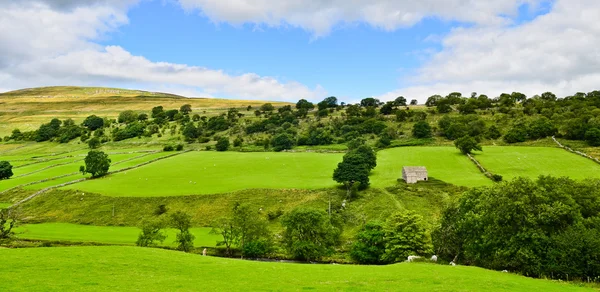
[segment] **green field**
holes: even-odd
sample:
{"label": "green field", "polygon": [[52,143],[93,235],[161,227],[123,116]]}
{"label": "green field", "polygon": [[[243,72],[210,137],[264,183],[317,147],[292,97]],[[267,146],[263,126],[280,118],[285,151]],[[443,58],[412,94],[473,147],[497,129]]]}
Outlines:
{"label": "green field", "polygon": [[535,178],[541,175],[563,176],[567,176],[573,179],[582,179],[590,177],[600,178],[600,165],[586,158],[568,152],[560,148],[538,147],[520,147],[516,146],[506,147],[484,147],[483,152],[475,154],[475,158],[491,173],[503,175],[504,179],[510,179],[521,176]]}
{"label": "green field", "polygon": [[377,166],[371,174],[371,180],[372,186],[381,188],[395,185],[397,180],[402,177],[402,166],[426,166],[428,171],[429,176],[449,183],[461,186],[479,186],[490,185],[491,181],[482,174],[470,160],[453,147],[402,147],[383,150],[378,152],[377,157]]}
{"label": "green field", "polygon": [[12,205],[11,203],[0,203],[0,209],[6,208]]}
{"label": "green field", "polygon": [[246,189],[315,189],[332,187],[337,184],[331,179],[333,170],[341,160],[343,154],[293,153],[249,153],[227,152],[222,153],[201,151],[191,152],[167,159],[133,170],[108,176],[101,179],[88,181],[65,187],[67,189],[74,189],[111,196],[129,196],[133,197],[148,196],[172,196],[196,194],[209,194],[229,192]]}
{"label": "green field", "polygon": [[[17,237],[26,239],[58,241],[87,242],[122,245],[134,245],[140,232],[140,228],[132,227],[97,226],[60,223],[45,223],[43,224],[29,224],[18,227],[15,231]],[[190,231],[196,238],[193,244],[197,247],[215,247],[217,240],[221,240],[221,236],[217,235],[209,234],[211,228],[191,228]],[[172,247],[176,246],[174,243],[176,231],[172,229],[166,229],[167,238],[162,245]]]}
{"label": "green field", "polygon": [[533,279],[506,273],[496,272],[473,267],[426,264],[410,264],[404,263],[386,266],[327,265],[268,263],[209,257],[158,249],[127,247],[70,247],[66,248],[0,249],[3,264],[0,270],[0,291],[202,291],[317,290],[390,291],[394,290],[417,291],[594,291],[569,284]]}

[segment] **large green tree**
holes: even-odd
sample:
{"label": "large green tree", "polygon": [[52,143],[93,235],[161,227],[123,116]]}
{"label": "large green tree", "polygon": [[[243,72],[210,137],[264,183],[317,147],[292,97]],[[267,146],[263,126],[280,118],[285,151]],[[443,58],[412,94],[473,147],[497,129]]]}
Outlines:
{"label": "large green tree", "polygon": [[195,236],[188,231],[191,227],[191,216],[188,214],[181,211],[178,211],[170,215],[171,223],[172,227],[178,230],[176,237],[177,249],[185,252],[189,252],[194,248],[193,243]]}
{"label": "large green tree", "polygon": [[341,227],[332,225],[326,212],[311,208],[297,208],[292,211],[282,219],[283,233],[283,241],[286,249],[290,256],[296,259],[308,261],[318,260],[324,256],[332,253],[334,247],[339,244],[339,238],[341,234]]}
{"label": "large green tree", "polygon": [[10,162],[6,161],[0,161],[0,180],[7,179],[13,176],[13,172],[12,169],[13,167]]}
{"label": "large green tree", "polygon": [[362,264],[379,264],[384,263],[382,258],[385,253],[385,247],[386,243],[384,225],[378,222],[369,222],[357,233],[355,240],[349,252],[350,257],[355,261]]}
{"label": "large green tree", "polygon": [[93,150],[88,152],[88,153],[84,160],[86,166],[81,166],[80,170],[83,174],[90,173],[94,178],[102,176],[108,173],[109,167],[110,169],[111,160],[107,154],[101,151]]}
{"label": "large green tree", "polygon": [[385,252],[382,256],[382,260],[389,263],[405,261],[410,255],[423,256],[430,255],[432,251],[431,239],[425,227],[423,220],[421,216],[411,211],[403,211],[392,215],[387,221],[385,225]]}
{"label": "large green tree", "polygon": [[455,147],[461,151],[461,153],[466,154],[471,154],[473,150],[474,151],[476,150],[478,151],[482,151],[482,148],[475,138],[469,136],[465,136],[455,140],[454,143]]}

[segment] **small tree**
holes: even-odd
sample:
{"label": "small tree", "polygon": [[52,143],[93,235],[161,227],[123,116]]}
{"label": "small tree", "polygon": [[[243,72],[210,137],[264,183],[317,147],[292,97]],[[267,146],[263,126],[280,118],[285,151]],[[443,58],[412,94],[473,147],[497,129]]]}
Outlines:
{"label": "small tree", "polygon": [[319,259],[323,256],[330,254],[338,243],[341,229],[330,224],[327,214],[323,211],[310,208],[297,208],[291,212],[282,219],[282,225],[284,229],[283,236],[283,241],[288,252],[292,256],[296,259],[310,261]]}
{"label": "small tree", "polygon": [[220,138],[219,138],[215,146],[217,151],[226,151],[228,150],[230,145],[229,138],[227,137],[222,137]]}
{"label": "small tree", "polygon": [[101,143],[100,139],[97,137],[93,137],[88,141],[88,145],[90,149],[98,149],[96,148],[100,147]]}
{"label": "small tree", "polygon": [[7,161],[0,161],[0,180],[7,179],[8,179],[13,176],[13,172],[12,170],[13,166]]}
{"label": "small tree", "polygon": [[294,145],[294,141],[290,135],[283,133],[276,136],[272,139],[271,144],[273,146],[273,150],[277,152],[284,150],[292,149],[293,145]]}
{"label": "small tree", "polygon": [[176,237],[177,249],[186,252],[190,252],[193,248],[193,243],[195,236],[190,233],[189,229],[191,226],[191,216],[181,211],[177,211],[171,215],[171,226],[179,231]]}
{"label": "small tree", "polygon": [[138,114],[131,110],[128,110],[121,112],[118,117],[118,122],[121,123],[130,123],[134,122],[138,120]]}
{"label": "small tree", "polygon": [[585,133],[585,138],[588,143],[592,146],[600,146],[600,129],[596,128],[592,128]]}
{"label": "small tree", "polygon": [[87,153],[89,154],[84,158],[85,166],[81,166],[79,170],[83,173],[81,174],[90,173],[94,178],[102,176],[107,174],[110,166],[111,160],[108,155],[101,151],[93,150]]}
{"label": "small tree", "polygon": [[369,183],[369,169],[367,164],[362,162],[361,163],[362,157],[355,157],[359,154],[351,154],[348,159],[344,158],[343,162],[339,163],[333,174],[333,178],[336,182],[341,183],[346,187],[347,193],[347,197],[350,198],[351,196],[352,190],[356,183],[358,183],[358,187],[363,188],[368,187]]}
{"label": "small tree", "polygon": [[192,108],[190,104],[186,104],[180,107],[180,113],[184,115],[187,115],[192,112]]}
{"label": "small tree", "polygon": [[426,255],[432,252],[431,240],[422,221],[422,217],[411,211],[406,212],[400,212],[395,214],[386,222],[385,231],[386,244],[385,245],[385,252],[382,259],[387,262],[400,262],[405,260],[409,255]]}
{"label": "small tree", "polygon": [[471,154],[473,150],[482,151],[482,148],[474,138],[469,136],[465,136],[458,139],[456,139],[454,143],[456,148],[460,150],[462,154]]}
{"label": "small tree", "polygon": [[414,137],[419,138],[430,138],[432,137],[432,133],[431,126],[425,121],[420,121],[416,123],[415,123],[413,127],[412,133]]}
{"label": "small tree", "polygon": [[101,118],[95,115],[91,115],[86,118],[82,124],[83,126],[88,128],[91,131],[93,131],[101,128],[104,127],[104,119]]}
{"label": "small tree", "polygon": [[143,222],[141,227],[141,231],[135,245],[143,247],[156,246],[158,242],[163,243],[167,236],[161,231],[164,227],[164,223],[160,220],[151,220]]}
{"label": "small tree", "polygon": [[18,223],[18,217],[17,213],[13,210],[9,209],[0,209],[0,240],[9,238],[13,235],[13,231],[12,230]]}
{"label": "small tree", "polygon": [[383,224],[376,222],[369,222],[362,228],[356,236],[355,241],[352,246],[349,253],[350,257],[355,261],[361,264],[382,264],[382,257],[385,252],[385,233]]}

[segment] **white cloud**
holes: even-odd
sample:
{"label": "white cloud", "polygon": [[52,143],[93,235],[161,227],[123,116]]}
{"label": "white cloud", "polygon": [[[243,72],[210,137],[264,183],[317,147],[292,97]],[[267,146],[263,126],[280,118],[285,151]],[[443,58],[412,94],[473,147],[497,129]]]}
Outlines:
{"label": "white cloud", "polygon": [[600,2],[593,0],[558,0],[548,14],[539,17],[528,23],[518,26],[460,28],[455,30],[442,40],[443,49],[418,70],[415,77],[408,79],[411,86],[381,95],[382,100],[401,95],[418,97],[422,102],[428,96],[435,94],[446,94],[453,91],[469,94],[474,91],[492,96],[496,96],[503,92],[521,91],[529,96],[547,91],[551,91],[560,96],[567,96],[579,91],[586,92],[600,88],[600,46],[600,23],[596,20],[600,12]]}
{"label": "white cloud", "polygon": [[17,4],[13,2],[3,5],[5,1],[0,0],[0,88],[11,89],[52,85],[92,85],[115,86],[122,84],[134,85],[140,89],[162,87],[175,89],[179,92],[192,93],[205,93],[219,97],[285,100],[296,100],[301,98],[318,99],[327,93],[319,86],[311,89],[297,82],[289,82],[283,83],[274,78],[262,76],[252,73],[237,75],[228,74],[223,71],[187,65],[151,61],[141,56],[135,56],[119,46],[102,47],[94,42],[109,32],[128,22],[126,4],[113,5],[119,1],[106,0],[70,1],[66,0],[44,1],[28,0]]}
{"label": "white cloud", "polygon": [[510,16],[516,14],[520,4],[530,4],[534,7],[543,0],[537,0],[421,0],[417,1],[411,0],[315,0],[311,1],[297,0],[185,0],[177,0],[181,6],[190,11],[198,10],[214,22],[225,22],[233,24],[253,23],[271,26],[283,26],[288,25],[305,29],[314,32],[316,36],[322,36],[328,34],[335,25],[359,22],[367,23],[372,26],[386,30],[394,30],[399,28],[412,26],[427,17],[433,16],[446,20],[454,20],[486,25],[496,25],[511,22]]}

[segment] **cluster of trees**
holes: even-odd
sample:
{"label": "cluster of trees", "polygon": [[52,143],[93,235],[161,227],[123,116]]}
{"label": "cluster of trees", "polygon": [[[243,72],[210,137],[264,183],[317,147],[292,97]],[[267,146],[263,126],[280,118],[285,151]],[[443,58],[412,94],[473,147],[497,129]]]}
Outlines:
{"label": "cluster of trees", "polygon": [[592,278],[600,276],[600,180],[575,181],[567,178],[541,177],[536,180],[522,178],[485,188],[471,189],[443,211],[440,224],[432,234],[436,254],[446,259],[455,259],[463,263],[498,270],[508,270],[522,273],[531,276],[552,276],[556,278]]}
{"label": "cluster of trees", "polygon": [[[440,135],[452,140],[469,135],[479,140],[484,138],[491,139],[497,139],[503,136],[503,140],[508,143],[513,143],[533,140],[555,135],[573,140],[584,140],[593,146],[600,146],[600,91],[595,91],[588,93],[580,93],[562,98],[558,98],[553,93],[548,92],[528,98],[523,93],[501,94],[498,98],[491,99],[484,95],[472,94],[470,98],[464,97],[459,93],[452,93],[445,97],[437,95],[430,97],[425,104],[430,107],[429,112],[444,114],[457,111],[465,117],[458,117],[451,121],[449,117],[445,117],[440,122]],[[486,133],[466,133],[473,129],[473,121],[479,131],[485,124],[476,121],[474,114],[491,114],[494,118],[496,124],[488,128]],[[500,131],[507,117],[514,122],[508,126],[504,135]]]}
{"label": "cluster of trees", "polygon": [[403,211],[392,215],[384,224],[376,221],[365,224],[357,234],[353,244],[349,252],[350,257],[355,261],[362,264],[386,264],[405,261],[409,255],[431,255],[433,249],[430,235],[427,230],[421,216],[410,211]]}
{"label": "cluster of trees", "polygon": [[136,246],[147,247],[152,247],[164,242],[167,237],[163,230],[164,228],[169,227],[173,228],[177,230],[175,241],[178,250],[186,252],[192,251],[194,247],[193,240],[194,242],[195,236],[190,232],[191,224],[191,216],[183,212],[179,211],[173,213],[169,216],[160,216],[166,213],[168,209],[162,204],[157,210],[156,215],[161,217],[145,220],[140,228],[141,231],[136,242]]}

